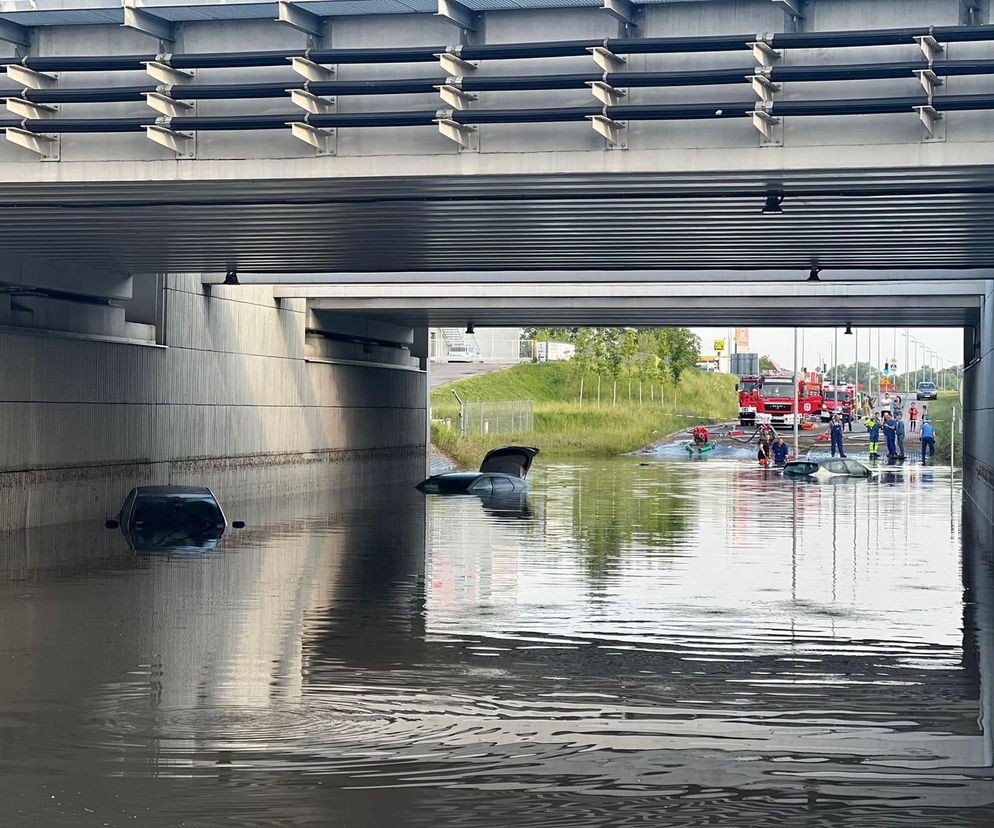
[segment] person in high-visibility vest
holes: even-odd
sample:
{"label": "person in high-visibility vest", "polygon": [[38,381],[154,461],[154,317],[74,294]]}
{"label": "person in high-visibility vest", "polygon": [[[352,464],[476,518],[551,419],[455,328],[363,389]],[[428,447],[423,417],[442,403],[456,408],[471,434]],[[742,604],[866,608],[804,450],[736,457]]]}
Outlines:
{"label": "person in high-visibility vest", "polygon": [[876,419],[877,415],[874,414],[867,417],[864,423],[868,433],[868,447],[870,459],[876,459],[877,456],[880,432],[880,422]]}

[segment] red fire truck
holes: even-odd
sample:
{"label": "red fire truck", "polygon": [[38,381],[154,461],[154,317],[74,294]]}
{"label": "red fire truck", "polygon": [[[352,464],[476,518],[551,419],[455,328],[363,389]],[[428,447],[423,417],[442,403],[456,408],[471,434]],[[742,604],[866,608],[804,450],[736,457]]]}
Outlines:
{"label": "red fire truck", "polygon": [[[742,426],[760,423],[785,426],[793,425],[797,414],[795,410],[795,390],[793,378],[781,376],[761,376],[757,377],[741,377],[739,385],[739,421]],[[819,413],[822,407],[821,384],[816,374],[804,374],[798,383],[797,396],[800,406],[800,418]]]}
{"label": "red fire truck", "polygon": [[849,384],[840,386],[824,385],[822,389],[822,403],[820,411],[821,420],[825,422],[829,421],[835,413],[842,414],[843,410],[847,409],[851,412],[854,407],[856,390],[854,385]]}

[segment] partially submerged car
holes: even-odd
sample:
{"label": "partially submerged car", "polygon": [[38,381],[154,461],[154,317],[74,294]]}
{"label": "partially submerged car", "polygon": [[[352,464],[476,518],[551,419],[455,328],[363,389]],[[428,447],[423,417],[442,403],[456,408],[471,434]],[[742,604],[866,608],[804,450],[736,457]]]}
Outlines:
{"label": "partially submerged car", "polygon": [[805,458],[788,461],[784,467],[784,475],[796,477],[803,477],[821,479],[848,478],[869,478],[873,474],[870,469],[858,461],[847,458],[839,458],[823,459],[817,461]]}
{"label": "partially submerged car", "polygon": [[537,447],[507,446],[490,451],[483,460],[479,472],[450,472],[432,476],[417,485],[416,489],[429,494],[470,494],[483,496],[527,490],[528,485],[526,478],[534,457],[540,452]]}
{"label": "partially submerged car", "polygon": [[[228,524],[218,501],[210,489],[201,487],[169,486],[141,486],[133,489],[126,498],[117,519],[106,521],[105,526],[111,529],[120,528],[131,548],[137,552],[188,551],[202,551],[216,548]],[[243,521],[233,521],[230,526],[237,529],[244,526]]]}

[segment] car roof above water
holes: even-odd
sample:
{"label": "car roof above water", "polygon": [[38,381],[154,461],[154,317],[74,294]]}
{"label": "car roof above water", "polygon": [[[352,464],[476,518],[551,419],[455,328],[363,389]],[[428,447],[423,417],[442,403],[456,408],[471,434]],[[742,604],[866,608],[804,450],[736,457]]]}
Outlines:
{"label": "car roof above water", "polygon": [[178,496],[205,496],[213,498],[214,496],[210,489],[205,487],[174,486],[172,485],[155,485],[153,486],[143,486],[135,487],[134,491],[137,496],[163,496],[167,495]]}

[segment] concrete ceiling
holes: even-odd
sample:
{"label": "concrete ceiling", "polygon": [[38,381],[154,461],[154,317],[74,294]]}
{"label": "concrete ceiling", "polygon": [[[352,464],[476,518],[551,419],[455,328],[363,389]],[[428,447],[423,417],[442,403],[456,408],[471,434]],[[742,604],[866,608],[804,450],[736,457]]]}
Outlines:
{"label": "concrete ceiling", "polygon": [[756,327],[803,326],[807,327],[852,325],[863,327],[885,324],[901,327],[965,327],[977,324],[985,287],[982,282],[916,282],[912,284],[828,284],[824,283],[732,285],[686,284],[586,284],[508,285],[450,284],[278,287],[277,296],[307,298],[310,309],[317,314],[356,314],[405,326],[574,326],[599,325],[669,326],[738,324]]}
{"label": "concrete ceiling", "polygon": [[[836,269],[869,269],[886,278],[889,270],[925,268],[945,278],[962,278],[959,268],[987,267],[994,259],[994,168],[823,171],[638,175],[486,176],[290,180],[0,184],[4,208],[0,252],[34,254],[128,272],[197,271],[251,271],[278,274],[322,273],[326,282],[345,272],[567,271],[696,270],[761,271],[794,270],[799,278],[811,267],[823,268],[828,279]],[[766,192],[784,191],[783,214],[762,214]]]}

